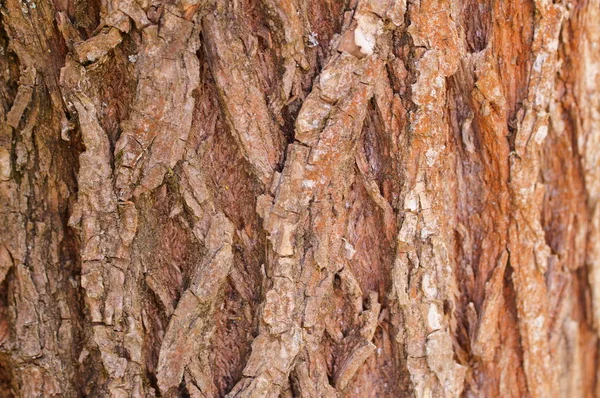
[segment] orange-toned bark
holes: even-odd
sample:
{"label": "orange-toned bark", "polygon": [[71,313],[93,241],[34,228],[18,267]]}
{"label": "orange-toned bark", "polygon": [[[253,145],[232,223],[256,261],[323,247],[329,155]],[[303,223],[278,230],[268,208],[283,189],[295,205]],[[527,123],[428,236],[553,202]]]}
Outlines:
{"label": "orange-toned bark", "polygon": [[329,397],[596,396],[600,305],[600,28],[600,1],[494,0],[235,0],[134,1],[130,0],[4,0],[0,15],[0,396]]}

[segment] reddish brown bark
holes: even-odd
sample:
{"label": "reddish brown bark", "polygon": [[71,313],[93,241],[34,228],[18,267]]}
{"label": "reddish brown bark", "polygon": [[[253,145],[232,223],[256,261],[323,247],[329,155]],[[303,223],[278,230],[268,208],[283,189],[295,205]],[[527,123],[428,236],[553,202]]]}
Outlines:
{"label": "reddish brown bark", "polygon": [[0,396],[329,397],[596,396],[600,281],[600,212],[596,210],[600,191],[600,33],[598,0],[551,2],[547,0],[466,1],[346,0],[193,0],[171,1],[96,0],[43,2],[4,0],[1,10],[0,59]]}

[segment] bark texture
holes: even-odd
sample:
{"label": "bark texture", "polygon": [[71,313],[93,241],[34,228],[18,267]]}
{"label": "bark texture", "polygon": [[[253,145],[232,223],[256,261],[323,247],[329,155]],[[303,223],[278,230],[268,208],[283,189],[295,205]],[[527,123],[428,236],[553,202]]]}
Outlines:
{"label": "bark texture", "polygon": [[600,305],[600,0],[2,0],[0,14],[0,397],[461,397],[598,397]]}

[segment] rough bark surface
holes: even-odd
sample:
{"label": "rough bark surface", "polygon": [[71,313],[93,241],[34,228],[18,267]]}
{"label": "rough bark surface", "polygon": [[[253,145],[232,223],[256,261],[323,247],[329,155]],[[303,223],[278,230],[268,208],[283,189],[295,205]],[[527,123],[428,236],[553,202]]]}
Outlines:
{"label": "rough bark surface", "polygon": [[1,0],[0,19],[0,397],[399,397],[590,397],[599,395],[600,255],[600,0],[172,0]]}

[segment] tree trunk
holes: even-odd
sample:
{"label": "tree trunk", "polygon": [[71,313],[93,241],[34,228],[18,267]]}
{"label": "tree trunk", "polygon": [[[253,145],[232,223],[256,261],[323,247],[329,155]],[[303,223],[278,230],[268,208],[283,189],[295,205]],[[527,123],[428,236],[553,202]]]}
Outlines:
{"label": "tree trunk", "polygon": [[173,0],[2,0],[0,34],[0,397],[297,397],[598,397],[600,296],[600,0]]}

